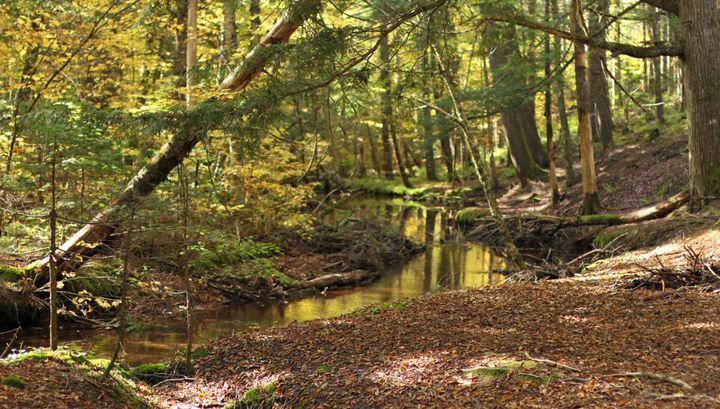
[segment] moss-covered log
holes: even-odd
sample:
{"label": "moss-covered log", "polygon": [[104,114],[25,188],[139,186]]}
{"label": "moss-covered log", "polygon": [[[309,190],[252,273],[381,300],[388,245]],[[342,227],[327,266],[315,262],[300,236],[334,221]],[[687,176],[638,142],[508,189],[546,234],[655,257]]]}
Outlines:
{"label": "moss-covered log", "polygon": [[[560,216],[541,214],[525,214],[518,216],[510,216],[509,220],[515,219],[524,223],[547,224],[554,224],[560,227],[577,227],[582,226],[605,225],[609,226],[613,225],[632,224],[665,217],[675,210],[688,203],[690,198],[689,191],[684,191],[659,204],[624,214],[604,214],[569,216]],[[487,216],[482,215],[483,209],[475,208],[468,208],[460,211],[456,217],[456,222],[461,225],[470,226],[477,226],[492,222]]]}

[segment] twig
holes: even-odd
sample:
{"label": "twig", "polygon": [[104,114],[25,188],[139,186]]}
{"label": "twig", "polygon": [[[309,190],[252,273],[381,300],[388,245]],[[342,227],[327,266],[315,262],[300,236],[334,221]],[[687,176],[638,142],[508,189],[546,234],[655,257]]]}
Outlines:
{"label": "twig", "polygon": [[547,359],[539,358],[535,358],[531,356],[526,351],[525,356],[526,358],[532,361],[538,362],[558,367],[569,370],[575,372],[582,372],[582,370],[578,368],[562,364],[558,362]]}
{"label": "twig", "polygon": [[165,383],[178,382],[190,382],[195,381],[195,378],[189,377],[185,377],[181,378],[173,378],[164,380],[152,386],[155,388]]}
{"label": "twig", "polygon": [[686,382],[680,379],[665,375],[645,372],[623,372],[620,373],[605,375],[602,377],[625,377],[644,378],[656,380],[665,382],[673,384],[681,387],[686,390],[691,391],[695,389]]}
{"label": "twig", "polygon": [[[11,338],[2,354],[0,355],[0,359],[3,359],[7,357],[11,350],[12,345],[13,345],[16,340],[18,335],[21,328],[19,325],[14,331],[13,337]],[[9,332],[2,333],[5,334],[10,332],[12,331],[7,331]]]}

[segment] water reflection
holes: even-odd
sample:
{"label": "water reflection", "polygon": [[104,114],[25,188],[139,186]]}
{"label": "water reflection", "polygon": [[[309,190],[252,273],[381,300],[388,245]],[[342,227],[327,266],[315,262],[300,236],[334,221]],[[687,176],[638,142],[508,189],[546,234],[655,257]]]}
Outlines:
{"label": "water reflection", "polygon": [[[333,291],[305,299],[276,303],[239,305],[211,312],[194,327],[194,343],[201,345],[215,338],[252,327],[264,327],[285,323],[338,316],[367,305],[421,295],[435,290],[475,287],[500,283],[503,276],[492,272],[504,268],[504,262],[487,249],[476,244],[463,242],[460,235],[448,221],[453,217],[446,209],[426,207],[411,202],[370,198],[346,200],[337,205],[323,216],[324,222],[333,224],[349,217],[357,218],[378,217],[385,223],[399,229],[410,239],[428,244],[426,251],[403,265],[391,268],[376,282],[365,287]],[[128,334],[124,345],[128,363],[133,364],[157,360],[170,356],[185,346],[185,329],[181,326],[159,328]],[[60,337],[65,341],[83,341],[89,343],[98,356],[109,356],[115,340],[111,332],[93,332],[63,332]]]}

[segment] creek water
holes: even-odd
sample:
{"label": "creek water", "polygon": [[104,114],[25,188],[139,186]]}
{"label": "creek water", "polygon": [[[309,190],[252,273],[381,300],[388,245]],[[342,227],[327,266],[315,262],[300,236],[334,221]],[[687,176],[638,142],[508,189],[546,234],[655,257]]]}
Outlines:
{"label": "creek water", "polygon": [[[344,199],[327,208],[322,218],[325,223],[334,224],[346,218],[376,218],[401,230],[403,234],[415,241],[425,243],[426,250],[403,264],[389,267],[379,280],[365,286],[336,290],[301,299],[275,302],[240,304],[204,313],[195,325],[193,339],[194,346],[203,345],[215,338],[255,327],[265,327],[293,322],[338,316],[368,305],[423,295],[429,292],[499,284],[504,277],[495,271],[504,268],[504,261],[485,247],[462,240],[462,236],[452,225],[453,211],[444,208],[424,206],[413,202],[395,199],[361,198]],[[186,345],[185,327],[181,325],[152,325],[148,328],[127,334],[124,342],[125,360],[131,365],[158,361],[172,356]],[[63,344],[77,344],[99,357],[110,357],[115,341],[114,333],[106,330],[61,330],[60,339]],[[47,342],[41,336],[24,338],[25,345],[43,345]],[[153,317],[155,322],[161,322],[163,317]]]}

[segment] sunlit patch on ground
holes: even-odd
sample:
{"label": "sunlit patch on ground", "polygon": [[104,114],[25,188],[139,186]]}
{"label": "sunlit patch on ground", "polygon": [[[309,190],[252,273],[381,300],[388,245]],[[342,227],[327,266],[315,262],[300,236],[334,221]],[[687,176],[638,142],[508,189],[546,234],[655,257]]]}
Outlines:
{"label": "sunlit patch on ground", "polygon": [[389,364],[387,368],[375,372],[372,376],[373,379],[381,383],[388,382],[398,385],[410,385],[416,383],[421,380],[429,369],[448,357],[452,353],[445,351],[440,352],[433,352],[419,356],[403,358]]}

